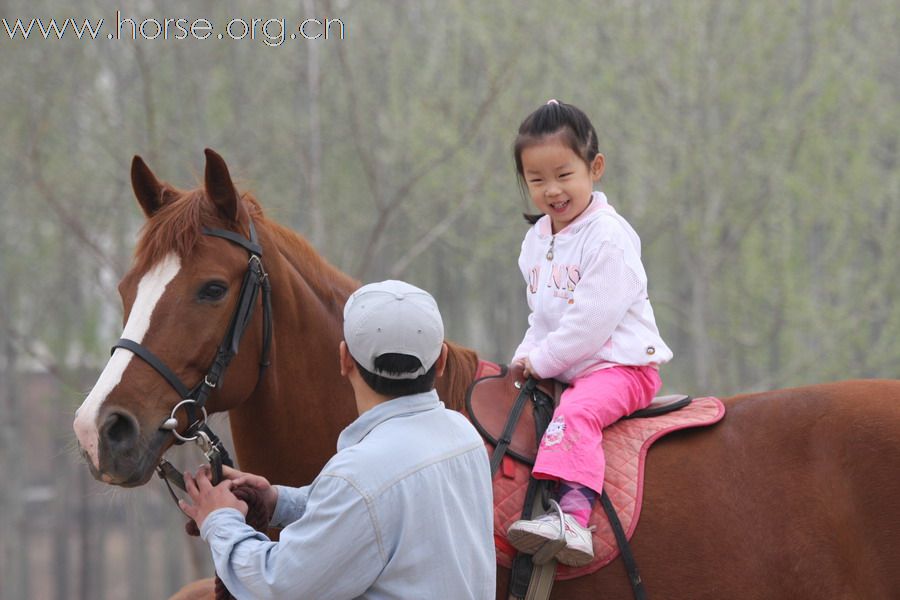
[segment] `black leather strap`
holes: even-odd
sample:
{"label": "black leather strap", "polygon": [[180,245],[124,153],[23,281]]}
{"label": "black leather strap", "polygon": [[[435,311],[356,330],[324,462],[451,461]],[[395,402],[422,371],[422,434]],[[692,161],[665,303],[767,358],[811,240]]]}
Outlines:
{"label": "black leather strap", "polygon": [[493,477],[498,469],[507,450],[519,419],[524,409],[526,402],[532,395],[538,382],[533,378],[529,377],[521,389],[511,409],[500,438],[498,441],[490,461],[491,475]]}
{"label": "black leather strap", "polygon": [[258,242],[254,224],[251,218],[249,225],[249,230],[250,236],[249,240],[236,232],[222,229],[213,229],[202,227],[202,233],[206,235],[218,237],[225,239],[242,247],[252,254],[258,256],[262,256],[262,248]]}
{"label": "black leather strap", "polygon": [[271,298],[271,286],[268,274],[264,274],[262,285],[263,319],[263,346],[259,362],[260,370],[257,386],[261,382],[264,371],[271,364],[269,359],[272,336],[273,332]]}
{"label": "black leather strap", "polygon": [[190,391],[172,371],[157,357],[147,349],[136,342],[126,338],[120,338],[117,343],[112,346],[111,353],[117,348],[122,348],[130,351],[138,356],[165,378],[170,385],[176,390],[182,400],[190,397]]}
{"label": "black leather strap", "polygon": [[[189,389],[171,369],[153,353],[135,341],[123,337],[112,348],[113,352],[117,347],[129,350],[145,361],[167,381],[182,399],[191,399],[195,401],[185,405],[189,424],[183,435],[187,437],[196,432],[203,423],[199,418],[199,409],[203,408],[210,393],[221,384],[224,371],[237,353],[241,339],[251,320],[258,296],[262,290],[263,318],[263,338],[257,387],[259,386],[264,372],[269,363],[269,356],[272,334],[270,283],[261,261],[262,248],[258,241],[255,226],[251,218],[249,222],[249,240],[237,233],[228,230],[203,228],[202,232],[206,235],[222,238],[247,250],[250,254],[247,270],[242,281],[238,301],[226,334],[219,345],[214,359],[206,374],[193,389]],[[220,441],[216,446],[224,451]]]}
{"label": "black leather strap", "polygon": [[234,467],[234,463],[220,438],[209,428],[207,424],[203,424],[200,429],[206,434],[210,441],[212,448],[217,452],[219,459],[219,463],[218,472],[214,471],[212,480],[214,485],[220,482],[222,478],[221,467],[222,465]]}
{"label": "black leather strap", "polygon": [[[532,555],[521,552],[517,552],[513,558],[508,585],[508,595],[517,598],[524,598],[527,593],[529,584],[534,567]],[[546,502],[549,480],[539,480],[531,477],[528,483],[521,519],[528,520],[532,518],[535,495],[541,494]]]}
{"label": "black leather strap", "polygon": [[[535,566],[531,555],[517,552],[513,559],[508,587],[508,595],[517,598],[524,598],[527,594]],[[539,444],[552,418],[554,410],[554,399],[548,396],[538,389],[531,395],[533,403],[533,411],[536,439]],[[550,480],[540,480],[530,476],[521,517],[526,520],[533,518],[533,510],[536,498],[540,496],[541,504],[545,509],[549,506],[550,486]]]}
{"label": "black leather strap", "polygon": [[608,495],[604,489],[600,497],[600,500],[611,526],[622,556],[623,560],[636,600],[647,600],[646,592],[627,538],[617,514]]}
{"label": "black leather strap", "polygon": [[[227,334],[220,347],[217,362],[224,361],[225,366],[237,354],[241,338],[251,319],[258,295],[262,291],[263,315],[263,345],[260,360],[260,371],[257,386],[261,380],[264,370],[270,365],[269,358],[272,334],[271,301],[271,288],[267,273],[263,269],[261,261],[262,248],[258,241],[255,226],[251,218],[249,225],[249,240],[230,230],[203,228],[202,232],[206,235],[223,238],[244,248],[251,254],[247,272],[242,282],[240,293],[240,303],[235,312]],[[218,376],[225,368],[220,367]]]}
{"label": "black leather strap", "polygon": [[[199,428],[207,437],[210,441],[209,451],[205,453],[210,465],[211,473],[211,481],[214,486],[223,480],[223,464],[233,468],[234,464],[226,448],[219,437],[204,423]],[[173,486],[186,491],[183,474],[167,460],[163,459],[157,467],[157,474],[164,482],[171,497],[177,505],[179,500],[174,490]]]}
{"label": "black leather strap", "polygon": [[263,276],[258,258],[251,258],[247,271],[244,276],[239,294],[239,303],[236,309],[226,337],[223,341],[223,346],[232,356],[237,354],[242,336],[251,320],[259,293]]}

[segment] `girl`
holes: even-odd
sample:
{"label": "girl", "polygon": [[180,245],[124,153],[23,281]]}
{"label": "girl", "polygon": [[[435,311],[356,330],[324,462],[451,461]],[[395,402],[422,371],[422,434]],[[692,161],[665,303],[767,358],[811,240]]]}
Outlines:
{"label": "girl", "polygon": [[[640,258],[640,239],[628,222],[614,210],[603,193],[592,189],[604,172],[604,156],[599,153],[596,131],[585,114],[574,106],[552,100],[522,121],[513,149],[519,179],[542,215],[528,216],[532,225],[523,242],[518,264],[527,284],[527,301],[531,310],[528,329],[512,360],[534,378],[554,378],[572,385],[564,392],[539,447],[533,471],[534,477],[557,481],[559,504],[564,514],[566,547],[555,556],[559,562],[572,566],[586,565],[593,557],[591,530],[587,527],[594,500],[602,491],[605,463],[601,442],[603,429],[624,416],[647,406],[661,387],[658,366],[672,359],[672,353],[660,336],[647,293],[647,277]],[[559,517],[552,513],[533,520],[518,520],[508,529],[509,542],[520,551],[531,554],[559,535]]]}

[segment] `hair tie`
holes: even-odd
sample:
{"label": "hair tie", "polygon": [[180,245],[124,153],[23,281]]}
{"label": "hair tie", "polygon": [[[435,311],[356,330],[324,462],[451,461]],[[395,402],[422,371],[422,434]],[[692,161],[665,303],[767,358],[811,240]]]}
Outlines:
{"label": "hair tie", "polygon": [[558,105],[560,104],[559,101],[554,98],[549,100],[548,100],[546,104],[548,105],[553,104]]}

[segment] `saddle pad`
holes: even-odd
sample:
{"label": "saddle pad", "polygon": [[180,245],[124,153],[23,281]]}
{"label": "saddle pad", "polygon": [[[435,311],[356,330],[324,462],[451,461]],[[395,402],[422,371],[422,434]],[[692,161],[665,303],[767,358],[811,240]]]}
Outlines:
{"label": "saddle pad", "polygon": [[[621,420],[604,430],[603,446],[606,460],[605,488],[617,512],[626,535],[630,540],[639,520],[643,490],[644,467],[647,453],[651,444],[666,434],[682,429],[712,425],[724,418],[725,408],[719,399],[712,397],[697,398],[680,410],[651,418]],[[531,467],[505,456],[493,483],[495,511],[494,517],[495,541],[498,564],[510,568],[516,550],[507,542],[506,532],[511,524],[520,518]],[[611,527],[599,501],[595,505],[589,524],[597,526],[593,538],[595,558],[590,564],[580,567],[558,566],[556,580],[570,579],[594,572],[613,561],[620,553]],[[486,442],[489,454],[493,453],[493,446]]]}

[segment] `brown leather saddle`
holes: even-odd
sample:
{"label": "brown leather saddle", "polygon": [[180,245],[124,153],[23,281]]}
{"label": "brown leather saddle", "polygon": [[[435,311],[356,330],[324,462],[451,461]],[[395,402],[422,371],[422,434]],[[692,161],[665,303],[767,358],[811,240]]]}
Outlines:
{"label": "brown leather saddle", "polygon": [[[539,427],[544,418],[535,419],[535,409],[540,410],[540,404],[549,405],[550,411],[558,405],[560,395],[567,385],[554,380],[540,380],[535,383],[532,391],[525,390],[528,381],[524,376],[521,367],[511,367],[499,365],[499,373],[485,376],[475,380],[470,386],[466,398],[466,407],[470,420],[485,440],[496,448],[508,438],[508,446],[505,453],[526,464],[533,464],[537,451],[537,446],[543,432]],[[624,418],[646,418],[668,413],[686,406],[692,401],[687,395],[668,395],[655,398],[650,406]],[[523,405],[521,411],[509,433],[504,437],[504,430],[509,427],[511,413],[517,400],[524,392],[531,395]]]}

